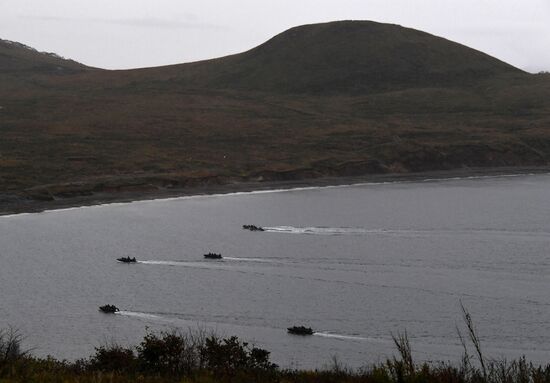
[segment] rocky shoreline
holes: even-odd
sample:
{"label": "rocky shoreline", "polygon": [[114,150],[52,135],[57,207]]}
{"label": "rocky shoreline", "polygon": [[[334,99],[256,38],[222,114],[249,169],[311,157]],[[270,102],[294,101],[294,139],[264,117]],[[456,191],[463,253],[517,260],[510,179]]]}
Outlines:
{"label": "rocky shoreline", "polygon": [[114,203],[128,203],[133,201],[162,199],[198,195],[229,194],[229,193],[302,188],[307,187],[341,186],[365,183],[396,182],[408,182],[459,178],[521,175],[550,173],[550,166],[538,167],[514,167],[468,168],[434,171],[402,173],[369,173],[361,175],[324,176],[302,170],[283,172],[270,172],[251,178],[228,177],[218,176],[177,178],[159,177],[139,177],[90,183],[74,183],[58,185],[46,185],[19,192],[0,192],[0,215],[10,215],[24,213],[33,213],[66,208]]}

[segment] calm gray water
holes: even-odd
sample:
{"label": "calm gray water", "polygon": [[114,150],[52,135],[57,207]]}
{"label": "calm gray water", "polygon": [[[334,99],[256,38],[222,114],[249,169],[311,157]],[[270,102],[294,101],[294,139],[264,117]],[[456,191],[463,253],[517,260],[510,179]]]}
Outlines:
{"label": "calm gray water", "polygon": [[[537,362],[550,361],[550,175],[526,176],[367,185],[291,191],[198,197],[109,205],[13,216],[0,217],[0,326],[14,325],[27,336],[26,345],[39,354],[71,359],[91,354],[95,346],[112,341],[134,345],[150,329],[211,329],[222,335],[236,335],[272,351],[273,359],[282,365],[301,368],[322,367],[335,355],[352,367],[380,361],[394,352],[390,334],[407,329],[417,360],[458,360],[462,351],[454,328],[461,325],[460,299],[471,312],[481,336],[485,353],[493,358],[526,356]],[[286,335],[286,326],[308,324],[320,333],[310,337]],[[111,302],[124,310],[119,316],[98,313],[97,306]],[[205,261],[201,255],[209,251],[220,252],[226,257],[223,261]],[[240,229],[242,224],[257,224],[269,229],[258,234]],[[118,264],[114,258],[130,255],[143,262],[133,265]]]}

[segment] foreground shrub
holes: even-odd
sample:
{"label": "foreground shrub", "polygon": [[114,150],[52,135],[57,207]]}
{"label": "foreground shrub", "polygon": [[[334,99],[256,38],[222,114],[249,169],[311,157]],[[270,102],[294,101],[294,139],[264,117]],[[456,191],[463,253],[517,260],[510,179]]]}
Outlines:
{"label": "foreground shrub", "polygon": [[256,347],[249,347],[248,343],[239,341],[237,337],[232,337],[221,340],[216,337],[212,336],[205,340],[205,344],[201,349],[201,358],[206,369],[218,377],[227,378],[234,378],[239,374],[252,375],[257,378],[270,379],[277,370],[278,366],[269,360],[270,352]]}
{"label": "foreground shrub", "polygon": [[[36,358],[21,350],[21,337],[17,331],[0,331],[0,383],[128,383],[132,382],[149,383],[258,383],[262,382],[301,383],[550,383],[550,365],[536,366],[522,358],[514,361],[496,361],[485,358],[481,351],[481,344],[472,326],[469,336],[474,344],[475,356],[469,355],[465,346],[465,354],[461,364],[455,365],[450,363],[418,364],[414,362],[410,343],[406,333],[394,335],[394,341],[397,348],[397,355],[383,363],[358,370],[348,369],[335,358],[332,366],[323,371],[280,370],[270,359],[270,353],[260,348],[253,347],[235,337],[223,339],[215,336],[206,336],[200,332],[182,334],[174,331],[155,333],[149,331],[136,348],[127,348],[117,345],[109,345],[96,348],[95,354],[89,358],[73,362],[59,361],[53,358]],[[472,323],[469,314],[466,318]]]}
{"label": "foreground shrub", "polygon": [[175,331],[170,332],[162,332],[158,334],[148,332],[141,343],[137,348],[138,360],[143,368],[148,371],[181,376],[188,375],[201,368],[200,349],[202,348],[203,338],[202,334],[194,334],[190,332],[186,334],[182,334]]}
{"label": "foreground shrub", "polygon": [[6,330],[0,330],[0,365],[4,364],[11,361],[14,361],[23,357],[28,353],[24,351],[22,349],[21,343],[23,339],[20,333],[16,329],[10,328]]}
{"label": "foreground shrub", "polygon": [[133,350],[117,345],[110,346],[102,346],[97,348],[95,353],[88,362],[84,361],[79,361],[84,367],[94,371],[111,372],[135,372],[138,368],[138,360]]}

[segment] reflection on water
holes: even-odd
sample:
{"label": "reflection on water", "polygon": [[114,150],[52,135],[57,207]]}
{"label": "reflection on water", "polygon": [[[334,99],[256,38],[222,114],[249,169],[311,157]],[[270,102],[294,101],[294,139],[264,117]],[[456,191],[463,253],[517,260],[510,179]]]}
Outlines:
{"label": "reflection on water", "polygon": [[[52,354],[63,359],[87,356],[101,343],[115,341],[125,344],[138,343],[148,327],[152,329],[209,329],[223,336],[236,335],[272,351],[273,359],[283,366],[322,367],[335,355],[353,367],[380,360],[394,352],[391,335],[407,329],[417,360],[459,360],[462,350],[454,327],[461,322],[460,299],[473,314],[486,355],[516,357],[524,354],[534,361],[547,361],[550,354],[549,252],[550,242],[550,175],[367,185],[200,197],[141,202],[0,217],[0,326],[15,325],[27,336],[27,343],[41,355]],[[299,337],[286,334],[287,326],[302,325],[315,329],[314,337]],[[101,314],[96,308],[103,304],[116,304],[122,311],[114,315]],[[266,232],[242,231],[242,224],[262,225]],[[115,259],[128,256],[138,258],[137,264],[120,264]],[[222,260],[206,260],[202,255],[209,252],[222,253]]]}

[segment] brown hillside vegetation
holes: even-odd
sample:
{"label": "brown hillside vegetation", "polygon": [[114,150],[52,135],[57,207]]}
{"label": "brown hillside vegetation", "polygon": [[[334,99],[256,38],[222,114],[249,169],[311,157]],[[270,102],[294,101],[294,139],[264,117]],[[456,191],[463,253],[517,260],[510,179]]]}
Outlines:
{"label": "brown hillside vegetation", "polygon": [[447,40],[400,26],[370,22],[349,21],[296,27],[245,53],[207,61],[163,67],[120,71],[97,70],[50,54],[39,53],[20,44],[0,41],[0,199],[27,198],[49,198],[134,189],[140,190],[253,180],[278,180],[330,176],[454,169],[467,167],[538,166],[550,163],[550,74],[531,75],[487,55]]}

